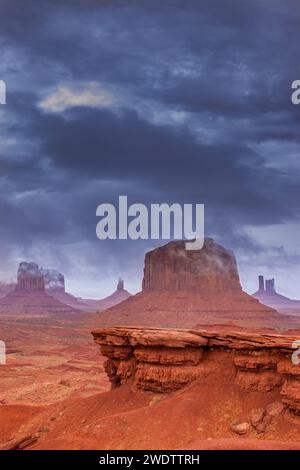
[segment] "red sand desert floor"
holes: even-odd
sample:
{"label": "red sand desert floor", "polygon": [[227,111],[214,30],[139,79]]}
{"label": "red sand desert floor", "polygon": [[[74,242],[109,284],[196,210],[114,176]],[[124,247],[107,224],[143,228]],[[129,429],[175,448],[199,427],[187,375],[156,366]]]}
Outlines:
{"label": "red sand desert floor", "polygon": [[277,418],[263,435],[258,435],[253,429],[245,436],[236,436],[230,429],[231,423],[248,419],[250,410],[279,399],[279,391],[264,393],[243,391],[233,383],[228,364],[217,363],[205,380],[196,382],[187,388],[167,395],[131,391],[127,385],[111,391],[103,367],[103,360],[89,333],[95,324],[95,318],[87,317],[86,321],[69,322],[43,318],[19,319],[0,319],[0,337],[8,342],[8,365],[0,367],[1,386],[0,391],[0,441],[1,445],[12,439],[17,439],[23,436],[34,435],[39,439],[27,449],[214,449],[300,448],[300,421],[286,414]]}

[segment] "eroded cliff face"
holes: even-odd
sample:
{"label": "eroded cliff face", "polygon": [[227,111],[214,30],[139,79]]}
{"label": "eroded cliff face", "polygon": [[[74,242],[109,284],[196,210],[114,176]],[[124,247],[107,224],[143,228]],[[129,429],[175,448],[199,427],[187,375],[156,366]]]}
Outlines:
{"label": "eroded cliff face", "polygon": [[198,292],[216,295],[217,293],[232,292],[240,293],[241,288],[237,266],[235,258],[232,252],[226,249],[209,238],[205,238],[203,250],[185,250],[185,241],[175,241],[151,251],[146,254],[145,261],[143,284],[143,290],[148,291],[162,290],[167,291],[174,291],[181,290]]}
{"label": "eroded cliff face", "polygon": [[102,354],[107,357],[105,368],[113,388],[129,383],[133,389],[166,393],[183,388],[196,381],[204,381],[208,375],[213,374],[217,367],[224,367],[224,372],[243,392],[250,392],[254,391],[265,393],[275,390],[280,391],[281,403],[289,412],[300,416],[300,367],[292,363],[291,357],[294,351],[292,344],[298,337],[285,335],[254,333],[242,331],[227,331],[218,327],[211,330],[165,330],[112,327],[98,329],[93,332],[94,339],[100,346]]}
{"label": "eroded cliff face", "polygon": [[45,283],[43,275],[39,267],[36,263],[30,262],[31,263],[26,262],[22,262],[19,266],[17,276],[17,282],[16,291],[30,291],[45,292]]}

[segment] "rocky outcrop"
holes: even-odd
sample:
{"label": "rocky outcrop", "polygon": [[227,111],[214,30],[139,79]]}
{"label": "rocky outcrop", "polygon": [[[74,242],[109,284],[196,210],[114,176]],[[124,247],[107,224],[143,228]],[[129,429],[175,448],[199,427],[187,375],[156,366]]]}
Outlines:
{"label": "rocky outcrop", "polygon": [[[102,354],[107,357],[105,368],[113,388],[124,384],[130,384],[133,389],[166,393],[180,389],[196,381],[204,381],[208,374],[213,374],[217,363],[224,362],[224,374],[231,374],[236,385],[246,393],[254,391],[264,393],[277,390],[282,398],[279,404],[268,411],[269,415],[273,413],[280,407],[285,407],[292,413],[300,415],[300,367],[292,364],[293,343],[297,336],[270,334],[234,330],[230,331],[219,328],[200,330],[179,330],[145,329],[118,327],[96,329],[92,332],[95,341],[100,347]],[[263,416],[259,417],[258,411],[252,418],[256,425],[263,421]],[[264,424],[268,421],[266,417]]]}
{"label": "rocky outcrop", "polygon": [[30,262],[31,263],[26,262],[22,262],[19,266],[17,274],[17,282],[16,291],[45,291],[45,283],[43,274],[39,267],[36,263]]}
{"label": "rocky outcrop", "polygon": [[[299,322],[290,319],[263,305],[242,291],[235,260],[231,253],[208,238],[202,251],[186,252],[184,242],[172,242],[147,254],[145,260],[143,291],[98,316],[100,327],[92,332],[96,343],[100,345],[101,353],[107,358],[105,369],[113,388],[126,384],[133,389],[161,393],[173,392],[195,383],[205,386],[207,381],[218,390],[220,380],[223,387],[221,392],[225,397],[229,386],[232,393],[243,396],[246,401],[248,396],[272,394],[281,399],[277,409],[286,407],[290,413],[300,414],[299,388],[300,378],[292,365],[293,343],[298,339],[297,330],[300,336]],[[251,425],[250,419],[232,423],[231,432],[243,435],[253,428],[259,433],[264,431],[273,419],[264,407],[260,413],[253,413]],[[295,327],[294,334],[282,331],[286,326]],[[275,412],[275,404],[270,412]],[[267,402],[262,397],[260,401]]]}
{"label": "rocky outcrop", "polygon": [[97,306],[98,310],[104,310],[112,307],[122,302],[130,297],[131,297],[131,295],[124,287],[124,282],[123,280],[119,278],[119,279],[116,290],[110,295],[107,297],[98,301]]}
{"label": "rocky outcrop", "polygon": [[[64,275],[55,269],[48,269],[40,268],[35,262],[22,262],[19,266],[17,274],[17,284],[0,284],[0,299],[3,298],[3,302],[0,302],[0,313],[3,309],[11,312],[11,304],[15,309],[17,313],[23,310],[23,304],[27,305],[28,301],[28,296],[24,293],[28,292],[35,293],[34,297],[35,301],[28,306],[24,307],[26,311],[30,309],[35,311],[40,307],[44,310],[46,303],[56,305],[49,297],[42,295],[43,291],[57,301],[56,306],[60,306],[64,305],[80,311],[101,311],[116,305],[130,297],[131,295],[124,287],[124,281],[119,279],[116,290],[109,296],[103,299],[86,299],[78,298],[66,291]],[[7,299],[5,297],[10,294]],[[35,309],[34,304],[37,304]]]}
{"label": "rocky outcrop", "polygon": [[281,315],[273,309],[262,304],[251,296],[242,291],[235,259],[232,253],[210,239],[206,239],[202,250],[186,251],[184,242],[180,241],[171,242],[146,254],[145,259],[143,287],[142,291],[103,313],[99,319],[99,325],[177,328],[191,328],[197,325],[233,324],[245,327],[268,328],[281,328],[297,326],[295,316],[291,321],[288,316]]}
{"label": "rocky outcrop", "polygon": [[56,270],[52,269],[46,269],[42,268],[41,271],[43,275],[45,284],[45,288],[48,294],[55,299],[61,303],[69,306],[75,309],[81,310],[85,310],[84,304],[79,301],[75,296],[65,291],[65,278],[63,274]]}
{"label": "rocky outcrop", "polygon": [[2,446],[0,448],[1,451],[5,451],[5,450],[9,451],[14,450],[22,450],[28,447],[37,442],[39,436],[35,435],[28,435],[17,439],[12,439],[8,441]]}
{"label": "rocky outcrop", "polygon": [[80,311],[75,309],[52,297],[46,291],[45,284],[49,281],[53,280],[53,276],[51,272],[45,273],[36,263],[21,262],[17,274],[17,286],[5,296],[0,299],[0,314],[9,315],[43,315],[54,314],[59,316],[80,313]]}
{"label": "rocky outcrop", "polygon": [[205,239],[203,250],[185,250],[185,242],[181,241],[177,242],[171,242],[165,245],[147,253],[145,259],[143,286],[143,291],[165,290],[175,291],[179,290],[201,292],[206,295],[212,292],[214,296],[217,292],[241,292],[241,287],[235,258],[232,252],[226,249],[209,238]]}
{"label": "rocky outcrop", "polygon": [[124,280],[120,278],[119,279],[117,286],[117,292],[122,291],[124,291]]}
{"label": "rocky outcrop", "polygon": [[110,308],[119,304],[125,300],[131,297],[131,295],[124,287],[124,281],[121,279],[119,279],[116,290],[110,295],[104,298],[99,300],[89,299],[78,299],[78,300],[86,310],[93,310],[102,311]]}
{"label": "rocky outcrop", "polygon": [[42,291],[46,290],[50,292],[55,291],[65,291],[65,282],[63,274],[56,270],[52,269],[48,269],[40,268],[37,263],[31,262],[22,262],[19,266],[17,274],[17,290],[33,290]]}
{"label": "rocky outcrop", "polygon": [[46,269],[42,268],[41,271],[42,274],[44,279],[45,285],[46,290],[50,292],[58,291],[65,292],[65,279],[63,274],[58,271],[54,269]]}
{"label": "rocky outcrop", "polygon": [[273,308],[280,310],[287,311],[292,314],[300,314],[300,300],[291,299],[285,296],[280,294],[276,291],[275,284],[275,279],[264,279],[264,276],[260,275],[258,279],[259,279],[259,287],[258,291],[253,294],[253,297],[257,299],[261,302]]}

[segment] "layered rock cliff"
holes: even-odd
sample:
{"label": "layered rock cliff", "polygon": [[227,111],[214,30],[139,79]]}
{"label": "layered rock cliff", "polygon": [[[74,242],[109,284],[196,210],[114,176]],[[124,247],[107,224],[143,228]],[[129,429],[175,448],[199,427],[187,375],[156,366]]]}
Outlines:
{"label": "layered rock cliff", "polygon": [[21,291],[45,291],[45,283],[43,274],[39,267],[36,263],[30,262],[31,263],[26,262],[22,262],[19,266],[17,274],[17,283],[16,290]]}
{"label": "layered rock cliff", "polygon": [[205,238],[203,250],[185,250],[185,242],[181,241],[171,242],[165,245],[147,253],[145,257],[145,261],[143,285],[143,291],[153,291],[157,290],[172,291],[193,291],[207,295],[209,293],[215,294],[219,292],[240,292],[241,288],[236,261],[232,252],[226,249],[209,238]]}
{"label": "layered rock cliff", "polygon": [[128,383],[133,389],[166,393],[180,389],[194,382],[203,383],[209,375],[213,374],[218,366],[224,366],[224,373],[244,392],[259,392],[263,394],[277,389],[281,403],[289,412],[300,416],[300,365],[293,365],[292,358],[294,341],[300,338],[296,335],[284,335],[224,329],[217,327],[209,329],[185,330],[147,329],[114,327],[103,328],[92,331],[95,341],[100,347],[102,354],[107,357],[105,368],[113,388]]}

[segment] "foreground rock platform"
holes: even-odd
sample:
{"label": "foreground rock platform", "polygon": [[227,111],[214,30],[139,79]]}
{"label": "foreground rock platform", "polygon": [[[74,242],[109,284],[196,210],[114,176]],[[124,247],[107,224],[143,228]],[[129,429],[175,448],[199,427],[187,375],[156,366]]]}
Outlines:
{"label": "foreground rock platform", "polygon": [[292,364],[293,342],[300,338],[295,331],[290,334],[261,333],[253,331],[230,330],[219,327],[193,330],[147,329],[117,327],[103,328],[92,331],[95,342],[100,345],[101,353],[107,357],[105,369],[113,388],[126,384],[137,390],[167,393],[186,387],[194,382],[205,381],[208,375],[213,374],[217,364],[224,363],[224,374],[230,374],[236,385],[246,392],[256,391],[266,393],[275,390],[279,391],[283,407],[291,413],[300,416],[300,366]]}

